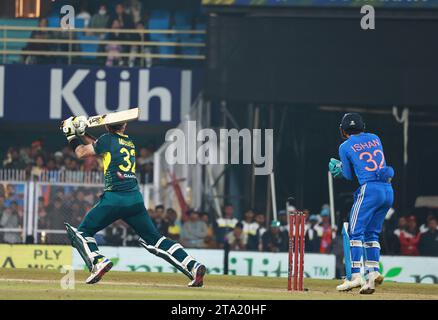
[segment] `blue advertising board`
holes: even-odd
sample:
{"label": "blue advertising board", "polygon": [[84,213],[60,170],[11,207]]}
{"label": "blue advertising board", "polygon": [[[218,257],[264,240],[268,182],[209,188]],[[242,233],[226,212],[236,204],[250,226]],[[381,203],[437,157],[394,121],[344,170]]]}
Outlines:
{"label": "blue advertising board", "polygon": [[140,121],[151,124],[175,124],[180,121],[182,112],[187,111],[201,89],[202,81],[202,70],[187,70],[175,68],[153,68],[149,69],[133,68],[115,68],[72,66],[17,65],[0,66],[0,121],[17,122],[29,122],[65,119],[72,115],[85,115],[89,116],[128,109],[134,107],[140,107],[141,111]]}

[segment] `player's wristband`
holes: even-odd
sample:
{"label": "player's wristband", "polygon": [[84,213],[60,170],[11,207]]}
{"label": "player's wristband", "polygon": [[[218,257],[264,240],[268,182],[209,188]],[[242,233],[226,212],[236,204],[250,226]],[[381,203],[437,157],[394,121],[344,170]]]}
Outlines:
{"label": "player's wristband", "polygon": [[78,146],[82,144],[81,141],[78,137],[75,137],[69,141],[69,143],[71,147],[73,150],[74,152]]}

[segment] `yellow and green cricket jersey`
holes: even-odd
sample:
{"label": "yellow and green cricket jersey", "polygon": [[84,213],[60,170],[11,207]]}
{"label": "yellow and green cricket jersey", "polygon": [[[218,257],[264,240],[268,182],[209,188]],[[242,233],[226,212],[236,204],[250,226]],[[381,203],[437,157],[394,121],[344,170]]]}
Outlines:
{"label": "yellow and green cricket jersey", "polygon": [[107,133],[100,136],[93,144],[96,154],[103,155],[104,173],[104,191],[131,191],[138,190],[138,185],[137,178],[135,173],[136,167],[135,146],[132,140],[126,135],[111,133]]}

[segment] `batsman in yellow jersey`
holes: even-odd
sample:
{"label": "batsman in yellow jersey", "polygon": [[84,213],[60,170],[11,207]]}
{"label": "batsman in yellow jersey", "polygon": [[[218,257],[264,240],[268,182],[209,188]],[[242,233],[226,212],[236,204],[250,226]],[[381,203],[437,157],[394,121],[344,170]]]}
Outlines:
{"label": "batsman in yellow jersey", "polygon": [[107,133],[95,139],[86,133],[87,119],[82,117],[71,117],[63,122],[62,129],[70,145],[79,159],[99,155],[103,157],[104,169],[104,192],[97,204],[88,212],[77,229],[66,223],[67,232],[73,246],[77,249],[92,274],[87,278],[86,283],[90,284],[97,283],[113,266],[112,262],[99,251],[94,235],[117,220],[121,219],[134,229],[140,237],[139,241],[142,246],[151,253],[164,259],[186,275],[190,280],[189,287],[202,287],[206,269],[204,265],[198,262],[186,252],[180,244],[159,234],[144,205],[143,197],[139,191],[135,167],[135,146],[132,140],[125,133],[126,123],[111,125],[106,125]]}

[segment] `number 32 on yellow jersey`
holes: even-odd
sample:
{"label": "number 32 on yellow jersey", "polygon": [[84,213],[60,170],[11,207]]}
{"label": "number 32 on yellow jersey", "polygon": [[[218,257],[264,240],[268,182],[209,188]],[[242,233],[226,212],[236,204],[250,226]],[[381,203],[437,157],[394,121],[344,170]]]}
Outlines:
{"label": "number 32 on yellow jersey", "polygon": [[[135,155],[135,149],[132,149],[128,150],[128,149],[123,147],[123,148],[120,149],[120,153],[124,154],[126,156],[122,159],[125,161],[125,164],[123,164],[119,165],[119,169],[125,172],[132,171],[130,172],[135,173],[136,168]],[[132,156],[134,160],[132,164],[131,158]]]}

